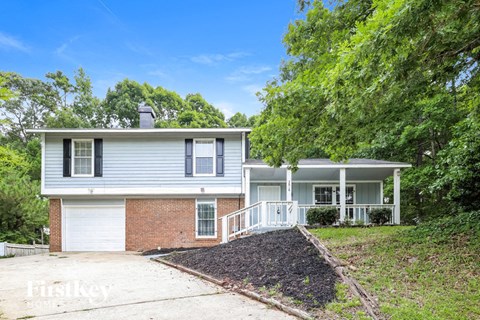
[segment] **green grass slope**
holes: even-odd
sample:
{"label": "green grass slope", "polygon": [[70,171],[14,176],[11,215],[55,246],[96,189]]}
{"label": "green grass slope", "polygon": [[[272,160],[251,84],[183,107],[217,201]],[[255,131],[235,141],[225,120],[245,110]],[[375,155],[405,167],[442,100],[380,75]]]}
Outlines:
{"label": "green grass slope", "polygon": [[311,230],[334,254],[350,265],[350,273],[370,292],[378,297],[381,310],[388,319],[480,319],[480,212],[471,212],[452,217],[438,220],[415,227],[330,228]]}

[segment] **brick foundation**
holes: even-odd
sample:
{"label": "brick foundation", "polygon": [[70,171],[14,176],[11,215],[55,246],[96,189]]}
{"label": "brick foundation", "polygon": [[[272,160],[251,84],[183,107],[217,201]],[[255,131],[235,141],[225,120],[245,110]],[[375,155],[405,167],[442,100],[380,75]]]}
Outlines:
{"label": "brick foundation", "polygon": [[[195,239],[195,199],[127,199],[126,204],[126,250],[133,251],[154,249],[158,247],[167,248],[180,248],[212,246],[220,243],[222,234],[221,221],[217,221],[217,237],[214,239]],[[218,199],[217,200],[217,219],[244,206],[244,199],[234,198]]]}
{"label": "brick foundation", "polygon": [[62,252],[62,245],[61,247],[62,240],[61,229],[62,231],[61,224],[61,203],[60,199],[49,199],[49,210],[50,232],[50,249],[49,247],[50,252]]}

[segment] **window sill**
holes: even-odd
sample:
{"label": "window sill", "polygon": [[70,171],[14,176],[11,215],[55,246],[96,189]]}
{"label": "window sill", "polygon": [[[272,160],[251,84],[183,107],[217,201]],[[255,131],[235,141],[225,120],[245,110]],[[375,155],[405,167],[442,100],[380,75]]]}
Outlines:
{"label": "window sill", "polygon": [[73,175],[72,173],[71,177],[74,178],[90,178],[95,176],[93,174],[87,175]]}
{"label": "window sill", "polygon": [[198,236],[198,235],[194,238],[197,240],[213,240],[218,239],[218,236]]}

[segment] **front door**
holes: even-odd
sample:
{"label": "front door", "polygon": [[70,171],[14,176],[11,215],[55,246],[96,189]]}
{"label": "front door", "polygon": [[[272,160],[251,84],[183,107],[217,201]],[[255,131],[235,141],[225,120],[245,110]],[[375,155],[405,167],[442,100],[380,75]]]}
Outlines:
{"label": "front door", "polygon": [[288,206],[285,202],[281,202],[281,190],[280,186],[258,186],[258,201],[267,201],[266,207],[267,213],[266,217],[267,219],[267,225],[272,226],[277,226],[288,225]]}
{"label": "front door", "polygon": [[258,201],[281,201],[281,190],[280,186],[259,186],[258,189]]}

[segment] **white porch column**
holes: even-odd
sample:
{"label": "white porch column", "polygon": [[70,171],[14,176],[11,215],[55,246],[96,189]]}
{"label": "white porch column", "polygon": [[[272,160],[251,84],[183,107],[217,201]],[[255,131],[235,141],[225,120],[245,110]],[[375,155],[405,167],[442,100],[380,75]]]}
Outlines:
{"label": "white porch column", "polygon": [[340,192],[340,222],[342,222],[345,220],[346,208],[346,169],[341,167],[340,172],[340,186],[339,184]]}
{"label": "white porch column", "polygon": [[[248,207],[250,204],[250,168],[245,168],[245,198],[244,203],[245,201],[244,207]],[[248,210],[245,214],[245,226],[248,227],[250,226],[250,210]]]}
{"label": "white porch column", "polygon": [[394,187],[394,219],[393,223],[396,224],[400,224],[400,169],[395,169],[393,173]]}
{"label": "white porch column", "polygon": [[222,219],[222,243],[227,243],[228,241],[229,232],[228,229],[228,218],[224,217]]}
{"label": "white porch column", "polygon": [[292,171],[289,169],[287,169],[286,174],[286,201],[292,201]]}
{"label": "white porch column", "polygon": [[249,206],[250,204],[250,168],[245,168],[245,207]]}

